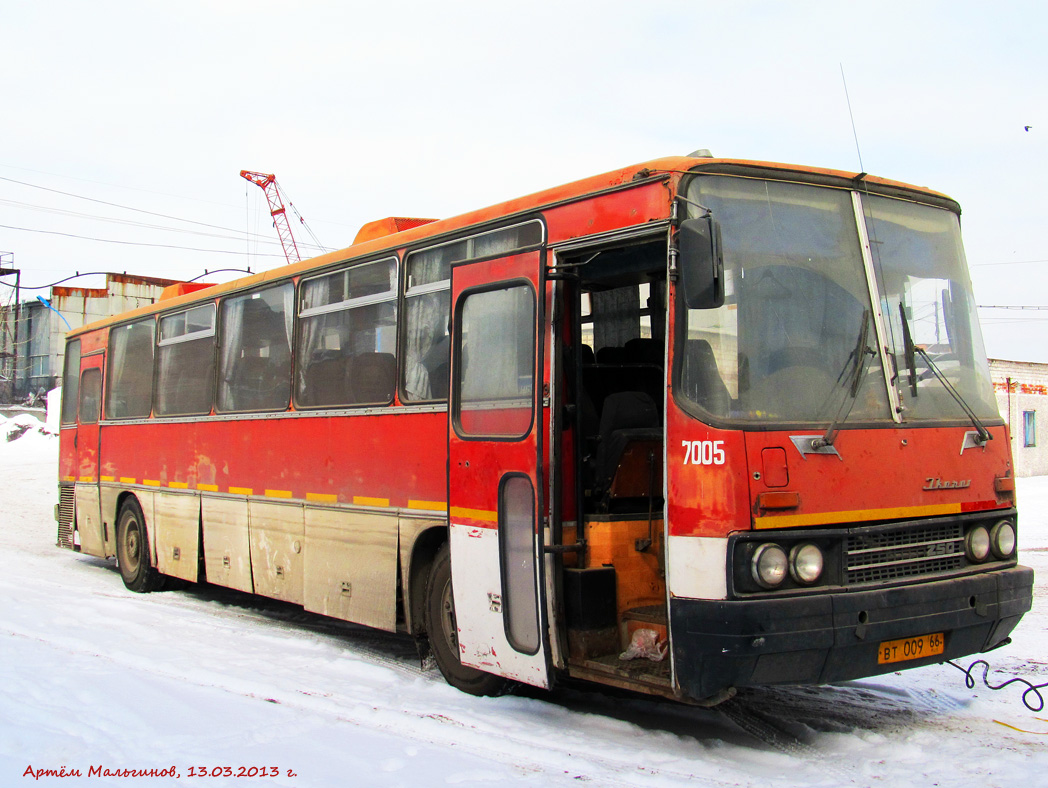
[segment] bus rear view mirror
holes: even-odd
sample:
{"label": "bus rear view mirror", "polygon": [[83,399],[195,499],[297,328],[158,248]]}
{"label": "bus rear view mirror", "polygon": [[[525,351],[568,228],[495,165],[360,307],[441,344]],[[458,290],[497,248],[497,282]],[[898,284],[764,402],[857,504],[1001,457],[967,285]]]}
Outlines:
{"label": "bus rear view mirror", "polygon": [[719,226],[712,216],[708,216],[686,220],[680,225],[678,244],[685,302],[689,309],[707,309],[719,307],[724,304],[724,278]]}

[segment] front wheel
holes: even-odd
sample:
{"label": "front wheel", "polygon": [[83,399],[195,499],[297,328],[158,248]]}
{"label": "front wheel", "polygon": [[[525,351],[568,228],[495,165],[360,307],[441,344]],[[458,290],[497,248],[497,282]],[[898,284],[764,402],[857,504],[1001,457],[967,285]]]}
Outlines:
{"label": "front wheel", "polygon": [[447,682],[461,691],[478,696],[490,696],[504,694],[511,686],[509,680],[462,664],[460,660],[452,584],[450,547],[446,542],[438,552],[431,567],[426,593],[425,624],[431,649],[438,667]]}
{"label": "front wheel", "polygon": [[117,557],[122,580],[128,589],[138,593],[145,593],[158,590],[163,586],[164,577],[152,567],[144,517],[140,506],[135,498],[129,497],[121,507],[117,522]]}

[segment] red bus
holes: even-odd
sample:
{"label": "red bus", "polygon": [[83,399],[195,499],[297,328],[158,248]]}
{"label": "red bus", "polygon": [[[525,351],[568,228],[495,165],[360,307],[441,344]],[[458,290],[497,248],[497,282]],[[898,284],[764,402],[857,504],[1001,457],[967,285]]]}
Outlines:
{"label": "red bus", "polygon": [[1032,601],[1032,571],[1017,564],[1014,477],[1006,426],[998,414],[961,242],[958,204],[941,194],[868,175],[697,155],[650,161],[443,221],[390,218],[366,225],[347,249],[219,286],[176,286],[158,303],[70,332],[65,357],[57,540],[61,546],[117,561],[126,587],[141,592],[162,588],[167,578],[215,584],[300,604],[305,610],[425,639],[447,681],[467,692],[490,695],[516,681],[547,688],[565,676],[710,705],[743,686],[847,680],[986,651],[1003,644]]}

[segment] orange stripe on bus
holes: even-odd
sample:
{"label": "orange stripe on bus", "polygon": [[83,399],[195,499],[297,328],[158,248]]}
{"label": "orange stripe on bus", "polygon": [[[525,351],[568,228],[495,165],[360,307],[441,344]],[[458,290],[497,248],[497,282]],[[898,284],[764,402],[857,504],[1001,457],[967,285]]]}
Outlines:
{"label": "orange stripe on bus", "polygon": [[754,525],[756,530],[816,525],[822,525],[885,519],[897,519],[911,517],[944,515],[961,513],[962,505],[957,503],[935,505],[847,511],[761,517],[755,518]]}
{"label": "orange stripe on bus", "polygon": [[253,488],[247,488],[230,486],[228,489],[229,493],[233,494],[242,495],[253,495]]}
{"label": "orange stripe on bus", "polygon": [[196,488],[202,491],[214,492],[218,492],[219,488],[217,485],[207,484],[198,484]]}
{"label": "orange stripe on bus", "polygon": [[316,502],[331,503],[338,503],[338,496],[335,494],[307,493],[306,496],[307,500]]}
{"label": "orange stripe on bus", "polygon": [[264,495],[268,497],[283,498],[292,498],[292,491],[269,489],[264,489]]}
{"label": "orange stripe on bus", "polygon": [[77,480],[78,479],[74,476],[63,476],[65,477],[61,477],[61,481],[66,482],[76,482]]}
{"label": "orange stripe on bus", "polygon": [[440,511],[445,511],[448,505],[444,502],[436,501],[408,500],[408,509],[414,509]]}
{"label": "orange stripe on bus", "polygon": [[359,496],[354,496],[353,501],[355,505],[382,507],[389,507],[389,498],[382,498]]}
{"label": "orange stripe on bus", "polygon": [[80,476],[78,480],[80,482],[94,482],[96,481],[95,477],[89,476]]}
{"label": "orange stripe on bus", "polygon": [[479,510],[460,507],[450,507],[450,514],[451,518],[460,517],[481,521],[492,522],[498,522],[497,512],[488,510]]}

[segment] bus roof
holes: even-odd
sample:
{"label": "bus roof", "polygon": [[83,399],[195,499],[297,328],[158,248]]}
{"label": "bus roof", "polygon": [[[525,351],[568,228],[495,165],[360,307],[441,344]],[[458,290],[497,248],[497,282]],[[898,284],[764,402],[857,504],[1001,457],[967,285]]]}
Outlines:
{"label": "bus roof", "polygon": [[[173,287],[156,303],[87,324],[67,333],[68,337],[77,336],[109,325],[203,300],[209,300],[225,293],[301,274],[354,258],[361,258],[387,250],[398,249],[424,239],[450,234],[461,229],[536,210],[552,205],[582,199],[599,192],[635,183],[640,184],[653,177],[668,176],[675,181],[688,172],[699,171],[766,177],[772,175],[840,186],[857,184],[876,187],[879,192],[920,194],[959,213],[959,206],[947,196],[926,188],[859,173],[780,163],[735,159],[700,158],[684,156],[655,159],[565,184],[443,220],[405,220],[409,223],[423,222],[404,230],[379,236],[329,253],[220,284],[187,288]],[[391,220],[381,220],[367,225],[377,225]]]}

